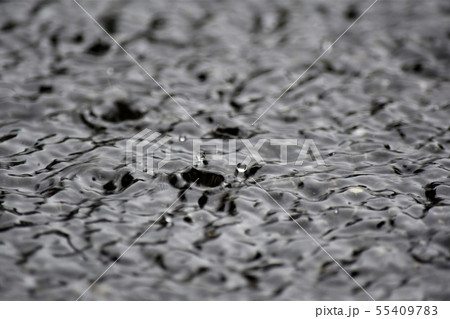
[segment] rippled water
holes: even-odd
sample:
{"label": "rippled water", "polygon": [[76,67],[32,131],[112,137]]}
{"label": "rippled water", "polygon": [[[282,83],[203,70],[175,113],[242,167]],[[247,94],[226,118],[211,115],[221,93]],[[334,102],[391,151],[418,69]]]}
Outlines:
{"label": "rippled water", "polygon": [[[0,59],[0,270],[0,299],[76,299],[167,207],[169,211],[82,298],[95,300],[260,299],[278,300],[345,299],[368,300],[368,296],[284,213],[275,200],[341,264],[376,299],[444,300],[450,298],[450,98],[450,7],[446,0],[414,1],[379,1],[254,127],[250,124],[370,5],[372,1],[193,1],[189,0],[81,1],[88,11],[160,82],[200,124],[200,128],[105,35],[73,1],[0,0]],[[327,164],[319,167],[312,160],[302,166],[279,165],[276,154],[266,153],[266,164],[239,168],[210,162],[194,166],[188,142],[194,138],[257,139],[282,138],[313,139]],[[175,159],[152,176],[130,169],[125,160],[125,141],[145,127],[174,137]]]}

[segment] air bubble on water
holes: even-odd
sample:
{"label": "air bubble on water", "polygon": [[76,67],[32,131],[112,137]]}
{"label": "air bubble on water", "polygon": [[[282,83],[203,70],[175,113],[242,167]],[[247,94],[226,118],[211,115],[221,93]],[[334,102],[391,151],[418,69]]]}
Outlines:
{"label": "air bubble on water", "polygon": [[114,69],[112,68],[107,68],[106,72],[108,76],[112,76],[114,73]]}
{"label": "air bubble on water", "polygon": [[362,137],[363,136],[367,134],[367,130],[363,128],[358,128],[352,132],[353,134],[354,135]]}
{"label": "air bubble on water", "polygon": [[180,136],[179,139],[180,142],[182,142],[186,141],[186,136]]}
{"label": "air bubble on water", "polygon": [[237,164],[236,169],[239,173],[242,173],[246,171],[247,169],[247,165],[242,163],[238,163],[240,164]]}

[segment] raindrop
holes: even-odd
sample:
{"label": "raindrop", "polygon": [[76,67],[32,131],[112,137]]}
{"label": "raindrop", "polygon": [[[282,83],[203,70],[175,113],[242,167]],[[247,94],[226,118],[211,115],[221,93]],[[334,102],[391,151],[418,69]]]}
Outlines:
{"label": "raindrop", "polygon": [[197,155],[197,159],[198,161],[202,161],[205,160],[205,155],[202,153],[198,153]]}
{"label": "raindrop", "polygon": [[186,136],[180,136],[179,139],[180,142],[185,142],[186,140]]}
{"label": "raindrop", "polygon": [[196,155],[197,161],[201,164],[207,164],[206,157],[204,152],[201,152]]}
{"label": "raindrop", "polygon": [[337,208],[335,208],[334,211],[335,214],[338,214],[339,213],[339,209]]}
{"label": "raindrop", "polygon": [[172,218],[168,216],[163,216],[163,217],[159,219],[159,224],[163,226],[164,227],[168,227],[172,226]]}
{"label": "raindrop", "polygon": [[247,165],[242,163],[238,163],[240,164],[237,164],[236,169],[239,173],[244,173],[247,169]]}

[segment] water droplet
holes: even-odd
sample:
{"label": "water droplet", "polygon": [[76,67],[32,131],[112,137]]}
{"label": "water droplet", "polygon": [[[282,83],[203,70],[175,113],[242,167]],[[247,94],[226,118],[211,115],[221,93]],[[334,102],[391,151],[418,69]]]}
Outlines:
{"label": "water droplet", "polygon": [[338,214],[339,213],[339,209],[337,208],[335,208],[334,211],[335,214]]}
{"label": "water droplet", "polygon": [[112,76],[114,73],[114,69],[112,68],[107,68],[106,72],[108,76]]}
{"label": "water droplet", "polygon": [[236,169],[239,173],[242,173],[246,171],[247,169],[247,165],[242,163],[238,163],[240,164],[237,164]]}
{"label": "water droplet", "polygon": [[163,216],[163,217],[159,219],[159,224],[165,227],[169,227],[172,226],[172,218],[168,216]]}
{"label": "water droplet", "polygon": [[186,136],[180,136],[179,139],[180,142],[182,142],[186,141]]}
{"label": "water droplet", "polygon": [[201,152],[196,155],[197,161],[201,164],[205,164],[206,162],[206,157],[204,152]]}

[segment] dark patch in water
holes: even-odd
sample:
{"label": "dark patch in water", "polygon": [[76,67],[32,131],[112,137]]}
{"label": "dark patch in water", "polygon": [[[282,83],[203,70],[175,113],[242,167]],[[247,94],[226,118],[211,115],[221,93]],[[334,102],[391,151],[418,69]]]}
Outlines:
{"label": "dark patch in water", "polygon": [[105,42],[101,41],[97,41],[89,47],[86,51],[86,53],[97,56],[101,56],[105,54],[109,51],[111,45]]}
{"label": "dark patch in water", "polygon": [[198,185],[209,187],[216,187],[220,185],[224,182],[225,178],[221,175],[219,174],[206,171],[198,170],[194,168],[192,168],[187,171],[181,173],[182,178],[188,183],[192,183],[196,181]]}
{"label": "dark patch in water", "polygon": [[113,110],[112,110],[106,114],[105,114],[101,117],[106,121],[115,123],[130,120],[135,120],[140,118],[145,114],[141,112],[136,110],[133,110],[129,102],[121,100],[117,100],[119,101],[116,101]]}

